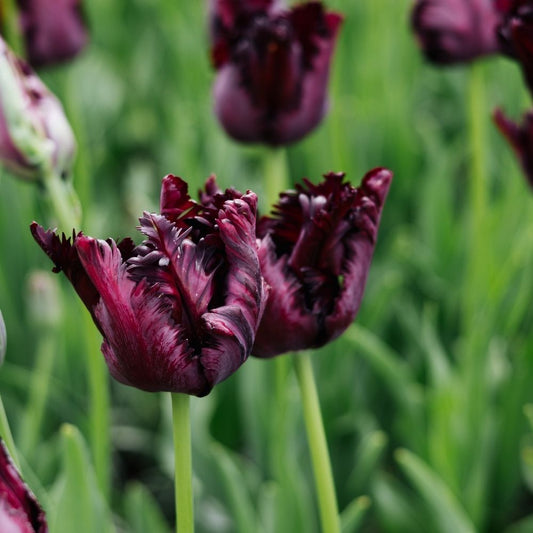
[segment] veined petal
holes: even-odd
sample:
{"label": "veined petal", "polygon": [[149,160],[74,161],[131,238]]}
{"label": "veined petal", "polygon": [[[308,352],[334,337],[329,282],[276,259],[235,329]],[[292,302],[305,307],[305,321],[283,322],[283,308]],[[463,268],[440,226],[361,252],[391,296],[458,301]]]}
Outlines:
{"label": "veined petal", "polygon": [[211,388],[203,375],[198,355],[189,347],[186,339],[182,337],[182,330],[171,319],[171,308],[166,299],[161,297],[156,286],[150,287],[143,283],[137,284],[128,277],[126,268],[116,247],[112,244],[86,237],[76,240],[76,247],[87,274],[93,282],[102,299],[94,311],[105,338],[102,348],[112,375],[120,382],[149,391],[163,391],[180,392],[202,396],[208,393]]}

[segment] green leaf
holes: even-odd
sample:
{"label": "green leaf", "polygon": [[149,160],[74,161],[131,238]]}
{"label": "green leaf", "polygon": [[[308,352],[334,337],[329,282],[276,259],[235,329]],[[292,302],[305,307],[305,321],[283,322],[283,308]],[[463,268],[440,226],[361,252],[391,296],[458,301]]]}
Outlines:
{"label": "green leaf", "polygon": [[129,485],[126,490],[124,506],[125,508],[125,517],[131,529],[131,533],[169,533],[170,529],[155,500],[147,488],[141,484],[136,482]]}
{"label": "green leaf", "polygon": [[396,452],[396,459],[425,502],[434,518],[440,533],[474,533],[476,530],[467,514],[453,493],[437,474],[427,464],[414,454],[407,450],[401,449]]}
{"label": "green leaf", "polygon": [[365,515],[371,504],[371,499],[367,496],[363,495],[353,500],[343,511],[340,516],[342,533],[353,533],[358,530],[365,516]]}
{"label": "green leaf", "polygon": [[60,475],[53,488],[49,519],[50,532],[59,533],[92,533],[96,532],[111,533],[115,531],[111,521],[111,517],[97,486],[92,464],[90,462],[85,442],[79,430],[74,426],[66,424],[61,428],[61,445],[62,466]]}

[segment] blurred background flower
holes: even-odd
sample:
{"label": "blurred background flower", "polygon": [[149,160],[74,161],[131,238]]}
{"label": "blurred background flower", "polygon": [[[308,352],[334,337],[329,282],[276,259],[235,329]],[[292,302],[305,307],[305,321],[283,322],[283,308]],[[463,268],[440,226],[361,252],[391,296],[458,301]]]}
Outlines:
{"label": "blurred background flower", "polygon": [[225,131],[237,141],[281,145],[297,141],[312,131],[321,121],[327,110],[327,90],[330,66],[342,18],[340,14],[326,11],[321,2],[310,2],[298,5],[289,10],[281,7],[275,2],[244,2],[216,2],[211,4],[210,21],[213,63],[217,72],[213,90],[214,110]]}
{"label": "blurred background flower", "polygon": [[496,29],[501,17],[499,12],[496,8],[494,0],[418,0],[414,6],[411,16],[411,24],[423,53],[429,61],[442,64],[462,63],[471,61],[480,57],[498,52],[498,44]]}
{"label": "blurred background flower", "polygon": [[65,178],[70,175],[76,145],[73,133],[60,102],[48,89],[28,65],[21,59],[15,56],[0,36],[0,161],[4,164],[16,175],[29,180],[42,181],[51,173]]}
{"label": "blurred background flower", "polygon": [[20,24],[28,62],[35,68],[52,65],[71,59],[81,52],[88,43],[88,31],[82,9],[82,0],[16,0],[19,11]]}

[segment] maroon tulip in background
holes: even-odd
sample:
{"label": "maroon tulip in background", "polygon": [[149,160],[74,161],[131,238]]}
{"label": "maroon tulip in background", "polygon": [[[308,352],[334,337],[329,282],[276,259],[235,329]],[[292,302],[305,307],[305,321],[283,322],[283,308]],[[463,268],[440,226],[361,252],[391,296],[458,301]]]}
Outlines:
{"label": "maroon tulip in background", "polygon": [[22,480],[11,460],[2,440],[0,438],[0,532],[5,533],[47,533],[48,529],[44,512],[33,494]]}
{"label": "maroon tulip in background", "polygon": [[217,383],[228,377],[247,359],[252,347],[257,326],[262,312],[265,296],[258,259],[255,235],[257,197],[251,191],[243,195],[233,190],[211,195],[203,194],[204,205],[192,201],[187,192],[187,184],[179,178],[169,175],[163,181],[161,196],[161,215],[145,213],[140,220],[140,229],[146,238],[138,247],[128,238],[116,244],[111,238],[104,242],[79,234],[73,236],[73,243],[33,223],[31,228],[35,239],[56,265],[55,271],[63,270],[90,311],[104,338],[102,350],[111,373],[118,381],[144,390],[179,392],[203,396]]}
{"label": "maroon tulip in background", "polygon": [[88,40],[88,34],[81,8],[81,0],[17,0],[28,60],[32,66],[39,67],[53,64],[73,58],[84,48]]}
{"label": "maroon tulip in background", "polygon": [[344,174],[328,173],[320,184],[314,185],[306,180],[294,190],[283,193],[271,216],[262,217],[258,224],[259,254],[263,275],[270,288],[265,311],[258,330],[252,354],[261,357],[271,357],[285,352],[319,347],[339,336],[353,320],[359,308],[376,240],[381,213],[392,177],[390,170],[378,168],[367,173],[358,189],[344,182]]}
{"label": "maroon tulip in background", "polygon": [[213,94],[215,113],[227,133],[238,141],[274,145],[287,144],[301,139],[319,124],[327,110],[327,92],[330,64],[342,18],[340,14],[326,12],[321,2],[310,2],[298,5],[289,10],[282,7],[280,2],[265,0],[245,1],[213,0],[210,7],[210,27],[213,63],[217,71]]}
{"label": "maroon tulip in background", "polygon": [[533,188],[533,110],[525,113],[522,124],[516,124],[507,118],[499,108],[494,113],[493,117],[496,124],[500,131],[506,138],[515,152],[522,166],[529,183]]}
{"label": "maroon tulip in background", "polygon": [[527,84],[531,93],[533,90],[533,0],[506,0],[499,3],[499,7],[505,15],[504,21],[499,28],[500,45],[503,52],[519,61]]}
{"label": "maroon tulip in background", "polygon": [[501,19],[501,14],[496,8],[494,0],[417,0],[412,13],[412,26],[424,54],[429,61],[442,64],[451,64],[471,61],[481,56],[495,53],[499,51],[496,29]]}

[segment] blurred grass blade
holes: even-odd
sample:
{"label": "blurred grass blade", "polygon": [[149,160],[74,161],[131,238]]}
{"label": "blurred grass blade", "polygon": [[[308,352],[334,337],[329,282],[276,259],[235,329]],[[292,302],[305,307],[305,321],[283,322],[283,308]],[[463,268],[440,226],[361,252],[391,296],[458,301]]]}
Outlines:
{"label": "blurred grass blade", "polygon": [[236,461],[229,452],[216,442],[211,445],[211,452],[215,463],[218,468],[222,481],[225,487],[229,502],[235,522],[235,531],[242,533],[248,533],[252,531],[256,531],[258,521],[256,512],[252,503],[245,479]]}
{"label": "blurred grass blade", "polygon": [[125,497],[125,514],[132,533],[170,533],[170,529],[165,520],[157,504],[149,490],[142,484],[135,482],[127,487]]}
{"label": "blurred grass blade", "polygon": [[369,481],[374,473],[381,458],[388,441],[386,434],[381,431],[375,431],[364,436],[356,450],[355,465],[348,481],[349,486],[353,493],[359,493],[366,490],[365,486]]}
{"label": "blurred grass blade", "polygon": [[367,496],[363,495],[352,501],[342,512],[340,516],[341,522],[341,529],[342,533],[355,533],[359,528],[365,516],[365,515],[371,504],[371,499]]}
{"label": "blurred grass blade", "polygon": [[415,455],[407,450],[401,449],[396,452],[396,459],[423,499],[434,517],[439,533],[475,533],[476,529],[450,489],[431,468]]}
{"label": "blurred grass blade", "polygon": [[518,522],[505,529],[504,533],[531,533],[533,530],[533,514],[524,518]]}
{"label": "blurred grass blade", "polygon": [[53,489],[49,519],[50,531],[57,533],[96,533],[113,533],[114,529],[109,512],[97,487],[94,471],[90,462],[85,442],[79,430],[74,426],[66,424],[61,428],[62,451],[62,468],[60,476]]}
{"label": "blurred grass blade", "polygon": [[350,327],[345,334],[347,339],[354,345],[382,378],[393,395],[404,405],[411,405],[415,399],[413,396],[416,381],[409,368],[401,359],[399,355],[392,350],[377,337],[365,328],[354,323]]}

